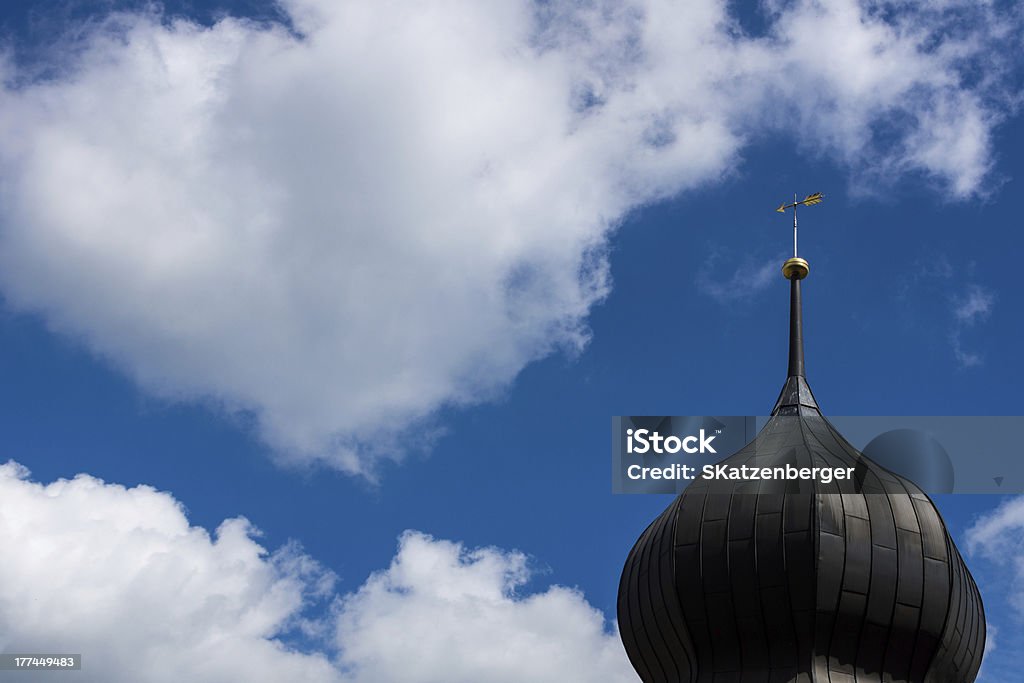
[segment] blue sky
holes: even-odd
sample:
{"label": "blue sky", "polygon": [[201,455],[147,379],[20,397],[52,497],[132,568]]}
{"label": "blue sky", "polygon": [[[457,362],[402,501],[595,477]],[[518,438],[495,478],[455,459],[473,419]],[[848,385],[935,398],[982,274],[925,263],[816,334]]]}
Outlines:
{"label": "blue sky", "polygon": [[[273,680],[276,670],[307,680],[441,680],[388,662],[381,643],[405,642],[388,616],[414,625],[425,609],[450,648],[471,638],[448,622],[490,607],[496,635],[525,648],[548,630],[579,627],[565,651],[601,663],[604,680],[630,680],[611,628],[619,571],[631,543],[670,498],[610,494],[608,418],[621,414],[764,414],[784,381],[788,298],[778,267],[790,246],[789,221],[771,210],[794,193],[826,192],[826,202],[801,214],[801,252],[811,263],[804,305],[808,378],[825,413],[836,415],[1020,415],[1020,197],[1024,124],[1019,116],[1021,16],[1013,7],[937,12],[784,2],[737,10],[695,5],[674,15],[657,2],[595,13],[509,2],[471,11],[439,3],[420,13],[333,6],[309,0],[274,9],[260,3],[168,3],[164,16],[128,3],[35,3],[4,9],[6,101],[0,108],[0,321],[3,433],[0,455],[32,471],[11,476],[0,516],[24,521],[13,538],[101,538],[128,550],[68,552],[120,581],[156,586],[144,593],[174,603],[175,568],[154,575],[132,550],[134,514],[201,584],[202,603],[151,637],[202,649],[186,632],[218,631],[201,607],[221,599],[265,625],[227,636]],[[1024,593],[1005,558],[1024,553],[1017,537],[1024,520],[996,496],[946,496],[937,501],[979,581],[996,635],[983,680],[1006,681],[1019,648]],[[121,653],[17,601],[34,590],[33,573],[55,561],[41,550],[3,578],[14,588],[0,594],[0,648],[79,646],[113,681]],[[501,669],[496,658],[479,662],[456,649],[439,666],[454,680],[597,680],[573,668]],[[131,615],[129,590],[98,601],[71,564],[62,579],[83,623],[98,612]],[[230,543],[177,546],[181,538],[241,515],[262,532]],[[301,37],[272,25],[218,20],[225,15],[286,18]],[[76,536],[60,536],[60,520],[85,517],[95,522]],[[82,490],[41,486],[83,473]],[[991,533],[970,543],[967,530],[984,518]],[[262,599],[274,586],[291,598],[272,608]],[[236,549],[246,571],[195,569],[230,564]],[[115,485],[164,491],[125,498]],[[128,10],[114,27],[102,23],[111,7]],[[28,509],[66,505],[38,522]],[[178,500],[193,531],[164,506]],[[830,52],[806,37],[818,25]],[[671,21],[652,28],[645,18],[667,12]],[[232,680],[204,669],[193,680]],[[247,576],[238,594],[219,587]],[[168,656],[145,650],[155,669]],[[444,40],[450,27],[466,46]]]}

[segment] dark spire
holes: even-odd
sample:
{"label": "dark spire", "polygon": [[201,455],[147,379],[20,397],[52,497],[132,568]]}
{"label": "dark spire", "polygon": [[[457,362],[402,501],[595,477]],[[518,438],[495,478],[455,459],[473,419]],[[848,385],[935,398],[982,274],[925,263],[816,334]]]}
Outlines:
{"label": "dark spire", "polygon": [[808,276],[809,270],[809,263],[797,255],[797,210],[799,206],[810,206],[823,202],[824,194],[819,192],[807,196],[804,200],[797,200],[795,194],[793,203],[780,205],[775,211],[782,213],[789,209],[793,209],[793,257],[784,262],[782,269],[783,276],[790,281],[790,323],[789,356],[787,379],[771,415],[822,415],[806,381],[803,341],[802,306],[800,281]]}
{"label": "dark spire", "polygon": [[803,341],[801,282],[809,273],[809,263],[800,257],[793,257],[784,262],[782,270],[783,274],[790,282],[790,327],[788,372],[786,382],[771,415],[821,415],[820,410],[806,380]]}
{"label": "dark spire", "polygon": [[800,278],[794,276],[790,280],[791,284],[790,307],[789,360],[788,367],[788,377],[798,376],[805,377],[805,369],[803,343],[801,291],[800,286]]}

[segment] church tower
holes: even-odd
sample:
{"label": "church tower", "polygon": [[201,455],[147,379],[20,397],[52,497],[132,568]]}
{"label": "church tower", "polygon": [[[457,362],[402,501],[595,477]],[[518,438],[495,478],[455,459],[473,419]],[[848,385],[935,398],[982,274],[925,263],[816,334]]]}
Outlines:
{"label": "church tower", "polygon": [[845,440],[821,413],[804,373],[801,283],[809,274],[809,263],[796,255],[796,207],[822,201],[820,193],[778,209],[794,209],[794,255],[781,268],[790,285],[789,373],[767,424],[747,446],[721,462],[730,465],[855,468],[853,480],[768,481],[694,480],[643,533],[629,554],[620,581],[617,610],[621,637],[630,660],[644,683],[973,683],[980,667],[985,641],[985,619],[980,593],[933,502],[914,483],[875,464]]}

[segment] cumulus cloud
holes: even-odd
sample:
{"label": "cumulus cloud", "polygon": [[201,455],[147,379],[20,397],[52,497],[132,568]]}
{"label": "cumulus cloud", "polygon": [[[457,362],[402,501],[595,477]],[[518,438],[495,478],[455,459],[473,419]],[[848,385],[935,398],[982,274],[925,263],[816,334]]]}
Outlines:
{"label": "cumulus cloud", "polygon": [[921,174],[955,198],[980,193],[992,163],[992,131],[1011,105],[999,65],[1018,19],[998,16],[992,6],[950,2],[940,8],[851,1],[767,3],[768,32],[749,36],[719,2],[464,2],[436,0],[397,7],[386,3],[283,0],[291,27],[226,18],[208,27],[147,12],[118,14],[77,32],[56,50],[59,62],[29,71],[4,63],[0,123],[0,285],[10,306],[41,313],[53,328],[80,338],[156,395],[203,401],[252,417],[262,437],[290,462],[318,462],[371,475],[381,458],[399,458],[409,445],[410,425],[427,426],[440,408],[487,400],[508,385],[525,364],[558,350],[578,351],[588,341],[587,312],[609,292],[607,239],[629,210],[730,174],[748,141],[767,135],[788,134],[849,168],[854,184]]}
{"label": "cumulus cloud", "polygon": [[331,577],[291,546],[269,555],[253,538],[253,530],[244,519],[226,520],[213,535],[189,524],[179,503],[169,495],[144,486],[129,489],[84,475],[44,485],[30,481],[26,470],[13,462],[0,466],[0,546],[9,551],[0,569],[0,647],[3,651],[82,653],[84,681],[195,681],[202,683],[233,680],[322,682],[341,680],[324,655],[305,655],[285,648],[275,637],[295,625],[305,603],[329,589]]}
{"label": "cumulus cloud", "polygon": [[602,613],[589,605],[578,591],[556,585],[539,594],[520,596],[516,592],[529,578],[525,556],[491,548],[468,551],[461,545],[409,532],[402,537],[399,553],[388,569],[371,577],[359,590],[342,601],[337,631],[342,664],[361,681],[419,683],[455,683],[540,681],[554,683],[637,681],[616,634],[608,634]]}
{"label": "cumulus cloud", "polygon": [[1012,574],[1012,588],[1007,596],[1011,604],[1024,616],[1024,532],[1024,496],[1017,496],[1003,503],[992,512],[978,519],[967,532],[967,546],[970,553],[978,555],[1010,569]]}
{"label": "cumulus cloud", "polygon": [[967,549],[972,558],[972,569],[986,603],[986,613],[988,617],[985,658],[978,680],[997,683],[1018,678],[1020,657],[1024,654],[1024,634],[1019,627],[1024,615],[1024,496],[1016,496],[1005,500],[999,505],[977,519],[966,532]]}
{"label": "cumulus cloud", "polygon": [[[391,566],[371,576],[364,585],[347,595],[338,595],[334,576],[291,544],[271,554],[257,542],[255,530],[243,519],[226,520],[213,535],[189,523],[180,504],[170,495],[145,486],[126,488],[83,475],[46,484],[33,482],[25,469],[12,462],[0,467],[0,546],[8,550],[0,569],[0,652],[81,652],[84,666],[78,680],[109,683],[232,682],[387,683],[624,682],[636,680],[615,634],[609,632],[603,616],[577,591],[555,585],[540,593],[519,594],[530,574],[524,555],[491,548],[473,550],[412,531],[403,535]],[[306,608],[326,602],[334,605],[314,618]],[[304,639],[303,651],[284,644]]]}

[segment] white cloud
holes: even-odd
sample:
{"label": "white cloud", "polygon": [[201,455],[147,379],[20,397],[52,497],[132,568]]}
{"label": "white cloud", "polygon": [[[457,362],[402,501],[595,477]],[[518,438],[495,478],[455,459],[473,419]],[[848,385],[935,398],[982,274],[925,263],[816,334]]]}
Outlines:
{"label": "white cloud", "polygon": [[983,665],[978,677],[979,681],[998,683],[1019,678],[1020,661],[1024,651],[1024,631],[1019,627],[1024,616],[1024,496],[1013,496],[978,518],[965,533],[967,550],[972,560],[972,570],[986,604],[987,630]]}
{"label": "white cloud", "polygon": [[402,538],[399,553],[388,570],[372,576],[360,590],[343,601],[337,629],[343,665],[352,670],[360,681],[416,683],[456,683],[537,681],[555,683],[637,681],[616,634],[607,634],[603,615],[588,604],[577,590],[556,586],[537,594],[519,597],[516,591],[529,577],[524,556],[491,548],[468,551],[459,544],[435,540],[422,534],[408,533]]}
{"label": "white cloud", "polygon": [[[918,290],[916,306],[924,306],[922,298],[945,300],[948,306],[947,311],[951,318],[946,334],[956,362],[963,370],[984,365],[984,357],[981,352],[972,349],[973,344],[963,338],[970,336],[970,328],[983,322],[990,316],[996,301],[996,295],[991,289],[974,282],[963,283],[962,278],[954,279],[954,275],[958,273],[952,266],[948,257],[942,253],[915,261],[907,273],[902,276],[898,285],[898,298],[909,302],[911,291]],[[975,262],[968,262],[964,269],[968,277],[972,277],[976,267]]]}
{"label": "white cloud", "polygon": [[712,254],[706,261],[707,266],[700,271],[696,281],[699,288],[720,303],[729,303],[745,299],[765,289],[779,274],[779,264],[784,258],[775,258],[765,261],[755,261],[749,257],[739,263],[731,276],[725,277],[714,269],[719,259],[718,254]]}
{"label": "white cloud", "polygon": [[[334,592],[334,576],[292,545],[268,555],[245,519],[226,520],[213,535],[188,523],[180,504],[170,495],[144,486],[128,489],[84,475],[43,485],[30,480],[27,471],[13,462],[0,466],[0,546],[8,550],[0,567],[0,651],[82,653],[83,669],[77,680],[108,683],[233,682],[386,683],[623,682],[635,680],[617,636],[608,632],[603,615],[574,590],[554,585],[542,593],[518,594],[530,574],[523,555],[491,548],[472,550],[418,533],[406,532],[390,568],[372,575],[362,587],[344,597]],[[310,634],[311,651],[299,652],[282,644],[282,637],[297,630]],[[334,601],[334,608],[317,621],[305,609],[316,601]]]}
{"label": "white cloud", "polygon": [[992,292],[976,284],[972,284],[968,286],[966,294],[955,301],[954,308],[954,314],[958,322],[965,325],[970,325],[987,317],[991,311],[995,298]]}
{"label": "white cloud", "polygon": [[950,343],[953,351],[954,357],[961,368],[965,369],[980,366],[984,363],[984,359],[982,355],[975,351],[968,350],[964,345],[961,338],[961,331],[956,328],[950,336]]}
{"label": "white cloud", "polygon": [[1010,603],[1024,615],[1024,532],[1024,496],[1017,496],[1002,503],[993,511],[978,519],[968,530],[966,534],[968,551],[973,555],[978,555],[1010,569],[1012,573],[1012,588],[1007,597]]}
{"label": "white cloud", "polygon": [[950,337],[954,355],[961,367],[967,368],[980,366],[985,361],[980,353],[966,349],[962,340],[964,333],[967,329],[984,320],[990,315],[995,302],[995,294],[988,289],[979,285],[971,283],[967,285],[965,294],[953,298],[953,313],[955,321]]}
{"label": "white cloud", "polygon": [[252,529],[244,519],[225,520],[212,537],[205,530],[189,525],[179,503],[169,495],[144,486],[128,489],[84,475],[43,485],[29,481],[27,471],[13,463],[0,466],[0,546],[8,550],[0,569],[0,647],[3,651],[80,653],[83,657],[83,681],[195,681],[199,683],[236,680],[329,682],[341,679],[325,657],[286,650],[274,637],[292,625],[307,600],[329,588],[330,577],[291,547],[270,555],[252,539]]}
{"label": "white cloud", "polygon": [[984,647],[983,656],[988,656],[989,654],[997,649],[997,644],[998,628],[990,623],[986,623],[986,638]]}
{"label": "white cloud", "polygon": [[[302,38],[282,29],[227,18],[208,28],[151,14],[123,14],[82,32],[47,79],[34,79],[7,62],[0,110],[0,283],[9,305],[42,313],[53,328],[81,338],[153,393],[177,399],[203,399],[254,416],[262,436],[290,462],[322,461],[348,471],[372,474],[380,458],[398,458],[410,442],[409,425],[427,426],[439,408],[483,401],[501,391],[525,365],[558,349],[578,350],[587,342],[586,315],[608,292],[606,239],[630,209],[730,174],[748,140],[780,132],[848,166],[856,184],[921,173],[958,198],[979,192],[991,163],[991,132],[1006,110],[997,58],[1005,52],[1007,19],[968,4],[950,11],[843,1],[775,4],[767,36],[746,36],[719,2],[533,3],[517,0],[482,3],[435,0],[396,8],[383,3],[288,0],[282,4]],[[972,76],[986,59],[985,79]]]}

